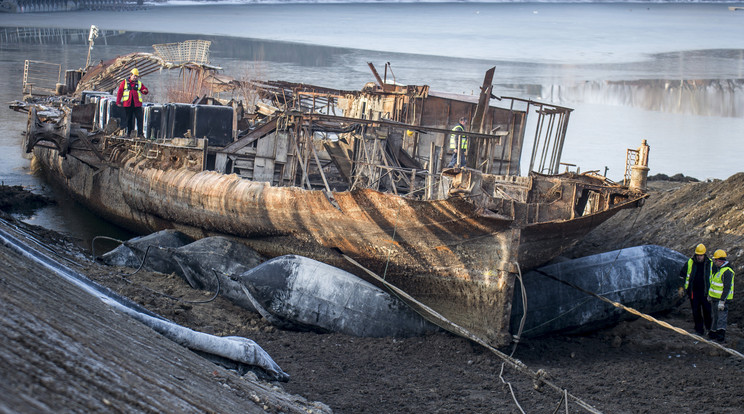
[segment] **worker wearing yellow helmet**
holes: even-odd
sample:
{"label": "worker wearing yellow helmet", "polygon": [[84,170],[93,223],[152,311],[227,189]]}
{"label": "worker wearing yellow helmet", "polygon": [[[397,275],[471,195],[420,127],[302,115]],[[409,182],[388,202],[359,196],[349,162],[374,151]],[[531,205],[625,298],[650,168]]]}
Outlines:
{"label": "worker wearing yellow helmet", "polygon": [[135,121],[136,119],[137,137],[144,137],[143,132],[143,111],[142,106],[143,100],[142,96],[148,94],[149,90],[142,83],[139,79],[139,72],[137,68],[131,69],[129,78],[125,79],[120,83],[117,94],[117,106],[124,106],[126,114],[126,130],[127,136],[131,136],[131,134],[135,129]]}
{"label": "worker wearing yellow helmet", "polygon": [[707,299],[710,286],[710,280],[712,261],[706,254],[706,247],[701,243],[696,246],[693,254],[682,268],[679,274],[685,279],[684,286],[685,292],[690,301],[696,333],[701,336],[705,335],[705,330],[709,331],[712,323],[711,303]]}
{"label": "worker wearing yellow helmet", "polygon": [[734,288],[734,278],[735,274],[724,250],[718,249],[713,254],[713,265],[711,270],[710,283],[710,287],[708,293],[708,298],[712,305],[712,326],[709,333],[709,337],[720,342],[724,342],[727,326],[728,307],[730,302],[733,298]]}
{"label": "worker wearing yellow helmet", "polygon": [[465,132],[468,118],[465,116],[461,116],[458,121],[458,124],[452,128],[452,133],[450,136],[450,148],[452,151],[452,156],[447,168],[452,168],[456,166],[460,167],[464,167],[466,162],[466,156],[468,145],[468,138],[464,135],[458,134],[458,132]]}

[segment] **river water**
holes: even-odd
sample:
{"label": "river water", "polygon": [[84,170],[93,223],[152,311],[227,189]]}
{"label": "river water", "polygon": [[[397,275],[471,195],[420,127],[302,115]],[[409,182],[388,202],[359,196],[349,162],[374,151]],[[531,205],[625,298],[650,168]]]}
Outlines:
{"label": "river water", "polygon": [[[128,12],[87,11],[63,13],[0,14],[0,29],[14,27],[43,27],[86,29],[93,25],[103,30],[128,31],[112,39],[97,39],[91,55],[93,61],[135,51],[152,51],[151,44],[191,39],[212,39],[211,61],[230,75],[302,82],[342,89],[357,89],[374,79],[366,62],[372,62],[382,74],[388,61],[392,70],[386,75],[401,83],[430,85],[436,91],[476,94],[486,70],[495,66],[494,94],[529,98],[573,107],[562,161],[578,165],[582,171],[598,170],[617,182],[623,178],[626,148],[637,148],[644,138],[650,144],[650,174],[683,174],[701,179],[724,179],[741,170],[744,132],[744,12],[730,12],[726,4],[642,3],[406,3],[173,5]],[[4,103],[20,98],[24,59],[61,63],[63,71],[83,67],[87,54],[86,44],[0,44],[0,99]],[[28,160],[22,157],[20,143],[26,120],[23,115],[0,109],[0,180],[6,184],[24,184],[40,192],[52,192],[41,178],[31,173]],[[61,206],[46,209],[25,221],[64,231],[88,241],[95,234],[124,235],[84,213],[56,194]],[[161,79],[155,75],[142,79],[156,94]]]}

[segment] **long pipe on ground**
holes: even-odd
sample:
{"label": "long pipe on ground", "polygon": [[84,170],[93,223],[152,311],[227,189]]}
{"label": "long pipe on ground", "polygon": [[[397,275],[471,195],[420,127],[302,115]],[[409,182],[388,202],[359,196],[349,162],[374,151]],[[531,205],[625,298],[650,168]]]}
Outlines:
{"label": "long pipe on ground", "polygon": [[[275,379],[281,381],[288,381],[289,377],[260,346],[250,339],[239,337],[220,337],[192,330],[169,321],[126,298],[94,282],[83,275],[63,265],[54,259],[28,245],[0,227],[0,242],[25,257],[43,266],[52,272],[72,283],[113,308],[130,316],[171,340],[190,349],[217,356],[246,365],[259,367]],[[11,228],[12,224],[5,220],[0,219],[0,223]]]}

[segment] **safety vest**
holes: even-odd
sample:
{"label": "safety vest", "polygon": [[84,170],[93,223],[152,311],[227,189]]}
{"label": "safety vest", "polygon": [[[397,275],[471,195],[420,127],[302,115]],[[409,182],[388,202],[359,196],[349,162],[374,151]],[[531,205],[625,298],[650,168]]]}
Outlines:
{"label": "safety vest", "polygon": [[[455,149],[457,146],[457,142],[459,134],[451,134],[450,139],[450,149]],[[467,137],[462,136],[461,141],[461,148],[466,151],[467,148]],[[464,132],[464,128],[461,124],[457,124],[452,130],[454,132]]]}
{"label": "safety vest", "polygon": [[[693,258],[689,258],[687,264],[686,280],[685,281],[684,289],[687,290],[689,286],[690,275],[692,274],[692,268],[694,263]],[[710,266],[711,259],[705,256],[703,263],[699,264],[705,267],[703,269],[703,273],[704,275],[707,267],[710,275],[711,271]]]}
{"label": "safety vest", "polygon": [[[125,84],[123,93],[122,98],[122,102],[126,102],[129,100],[130,92],[130,81],[128,78],[126,81],[125,79]],[[143,102],[142,95],[140,91],[142,87],[142,85],[141,81],[137,80],[137,85],[136,89],[138,100],[139,102]]]}
{"label": "safety vest", "polygon": [[711,281],[708,295],[713,298],[720,299],[723,292],[723,275],[726,271],[730,271],[732,275],[731,280],[731,284],[729,292],[727,296],[726,300],[730,300],[733,299],[734,287],[734,278],[735,274],[733,270],[729,266],[725,266],[721,268],[715,273],[711,275]]}

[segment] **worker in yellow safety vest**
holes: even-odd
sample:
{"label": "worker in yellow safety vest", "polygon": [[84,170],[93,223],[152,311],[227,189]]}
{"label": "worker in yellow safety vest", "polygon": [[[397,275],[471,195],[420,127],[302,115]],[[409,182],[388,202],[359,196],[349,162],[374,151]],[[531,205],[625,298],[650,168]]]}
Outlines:
{"label": "worker in yellow safety vest", "polygon": [[125,107],[126,115],[126,131],[128,138],[134,130],[134,122],[136,119],[138,137],[144,137],[143,132],[143,111],[142,107],[143,99],[142,95],[147,95],[149,92],[139,79],[139,72],[137,68],[131,70],[130,77],[122,81],[119,86],[117,94],[117,105]]}
{"label": "worker in yellow safety vest", "polygon": [[[460,167],[464,167],[466,162],[466,156],[468,141],[467,137],[461,134],[457,134],[457,132],[462,132],[466,131],[467,117],[464,116],[460,117],[456,126],[452,128],[453,133],[450,136],[450,148],[452,151],[452,157],[448,165],[448,168],[453,168],[456,164]],[[458,147],[458,141],[460,145]]]}
{"label": "worker in yellow safety vest", "polygon": [[709,335],[710,338],[724,343],[727,326],[727,320],[729,303],[733,299],[734,287],[734,278],[735,274],[731,267],[730,263],[727,259],[727,255],[725,251],[719,249],[714,252],[713,257],[713,266],[711,270],[710,283],[710,287],[708,293],[709,300],[712,305],[712,326]]}
{"label": "worker in yellow safety vest", "polygon": [[710,286],[710,280],[712,261],[706,254],[706,247],[701,243],[695,247],[694,254],[681,269],[680,274],[684,279],[684,290],[690,302],[696,333],[701,336],[705,335],[706,331],[710,331],[712,321],[711,316],[711,305],[707,298]]}

